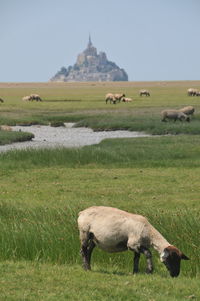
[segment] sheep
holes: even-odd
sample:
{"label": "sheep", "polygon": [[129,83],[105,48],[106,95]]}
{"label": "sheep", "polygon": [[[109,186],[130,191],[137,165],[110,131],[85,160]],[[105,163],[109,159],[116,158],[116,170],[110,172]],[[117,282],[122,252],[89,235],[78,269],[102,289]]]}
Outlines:
{"label": "sheep", "polygon": [[125,94],[114,94],[114,98],[115,96],[116,101],[120,102],[121,101],[124,96],[125,98]]}
{"label": "sheep", "polygon": [[113,103],[116,104],[116,100],[114,96],[115,95],[111,93],[107,93],[105,97],[106,105],[109,100],[111,102],[109,103]]}
{"label": "sheep", "polygon": [[193,114],[195,110],[193,106],[186,106],[188,107],[184,107],[178,111],[182,112],[187,115],[193,115]]}
{"label": "sheep", "polygon": [[24,101],[30,101],[31,99],[31,97],[29,96],[25,96],[21,99]]}
{"label": "sheep", "polygon": [[152,273],[153,271],[152,255],[149,249],[151,246],[159,253],[161,262],[165,264],[169,272],[172,277],[177,277],[180,272],[180,267],[181,259],[188,260],[190,259],[177,248],[169,243],[148,221],[144,216],[130,213],[116,208],[100,206],[93,206],[79,212],[78,222],[78,226],[80,234],[81,249],[80,251],[83,261],[83,267],[86,271],[91,269],[90,263],[92,251],[96,245],[101,249],[108,252],[120,252],[130,250],[135,252],[133,268],[133,273],[137,273],[139,270],[139,261],[141,253],[145,255],[147,262],[147,273]]}
{"label": "sheep", "polygon": [[4,103],[4,101],[1,97],[0,99],[0,102],[3,103]]}
{"label": "sheep", "polygon": [[31,100],[42,101],[41,97],[37,94],[31,94],[30,96]]}
{"label": "sheep", "polygon": [[164,122],[168,119],[170,120],[174,120],[175,123],[176,121],[177,120],[182,121],[184,120],[188,122],[190,122],[190,117],[185,114],[186,113],[181,112],[178,110],[165,110],[161,112],[162,119],[160,120]]}
{"label": "sheep", "polygon": [[200,91],[197,91],[195,95],[196,96],[200,96]]}
{"label": "sheep", "polygon": [[187,91],[188,96],[196,96],[196,95],[198,92],[198,90],[193,88],[189,88]]}
{"label": "sheep", "polygon": [[122,100],[124,102],[132,102],[132,98],[123,97]]}
{"label": "sheep", "polygon": [[150,94],[148,90],[143,90],[145,89],[141,90],[140,89],[139,94],[140,96],[145,95],[146,96],[150,96]]}

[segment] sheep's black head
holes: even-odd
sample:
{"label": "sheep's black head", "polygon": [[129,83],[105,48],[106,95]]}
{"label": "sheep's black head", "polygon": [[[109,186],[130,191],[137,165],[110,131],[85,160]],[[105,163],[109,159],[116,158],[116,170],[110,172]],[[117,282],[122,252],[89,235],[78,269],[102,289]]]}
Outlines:
{"label": "sheep's black head", "polygon": [[186,119],[187,122],[190,122],[190,118],[189,115]]}
{"label": "sheep's black head", "polygon": [[189,258],[180,251],[180,250],[173,246],[168,246],[168,247],[164,249],[163,253],[161,255],[161,260],[165,265],[169,271],[171,277],[178,277],[178,276],[180,272],[180,267],[181,259],[185,260],[189,260]]}

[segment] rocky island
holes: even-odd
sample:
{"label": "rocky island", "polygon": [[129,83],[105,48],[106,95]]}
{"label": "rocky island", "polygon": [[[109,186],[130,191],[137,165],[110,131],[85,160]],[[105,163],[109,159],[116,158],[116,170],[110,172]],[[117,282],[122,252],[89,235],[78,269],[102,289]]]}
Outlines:
{"label": "rocky island", "polygon": [[72,66],[66,67],[68,68],[62,67],[49,81],[66,82],[77,82],[98,81],[128,81],[128,76],[124,69],[119,68],[115,63],[108,60],[105,52],[101,52],[97,53],[97,49],[93,45],[91,41],[91,37],[89,35],[89,41],[86,49],[82,53],[78,55],[76,63]]}

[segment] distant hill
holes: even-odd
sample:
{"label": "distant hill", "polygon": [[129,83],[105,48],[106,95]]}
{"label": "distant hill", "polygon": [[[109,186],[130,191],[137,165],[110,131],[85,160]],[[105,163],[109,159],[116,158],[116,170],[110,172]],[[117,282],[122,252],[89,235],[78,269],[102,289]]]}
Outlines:
{"label": "distant hill", "polygon": [[124,69],[119,68],[115,63],[107,60],[106,52],[97,53],[97,49],[92,45],[91,39],[89,36],[89,41],[86,49],[82,53],[78,55],[76,63],[72,66],[66,67],[68,68],[62,67],[49,81],[73,82],[94,81],[128,81],[128,76]]}

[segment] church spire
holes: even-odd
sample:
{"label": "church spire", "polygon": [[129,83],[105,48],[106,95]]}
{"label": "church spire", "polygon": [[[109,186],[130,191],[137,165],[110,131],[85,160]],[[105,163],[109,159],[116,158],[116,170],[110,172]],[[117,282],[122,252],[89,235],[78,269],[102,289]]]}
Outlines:
{"label": "church spire", "polygon": [[92,46],[91,37],[90,33],[89,35],[88,48],[91,48]]}

